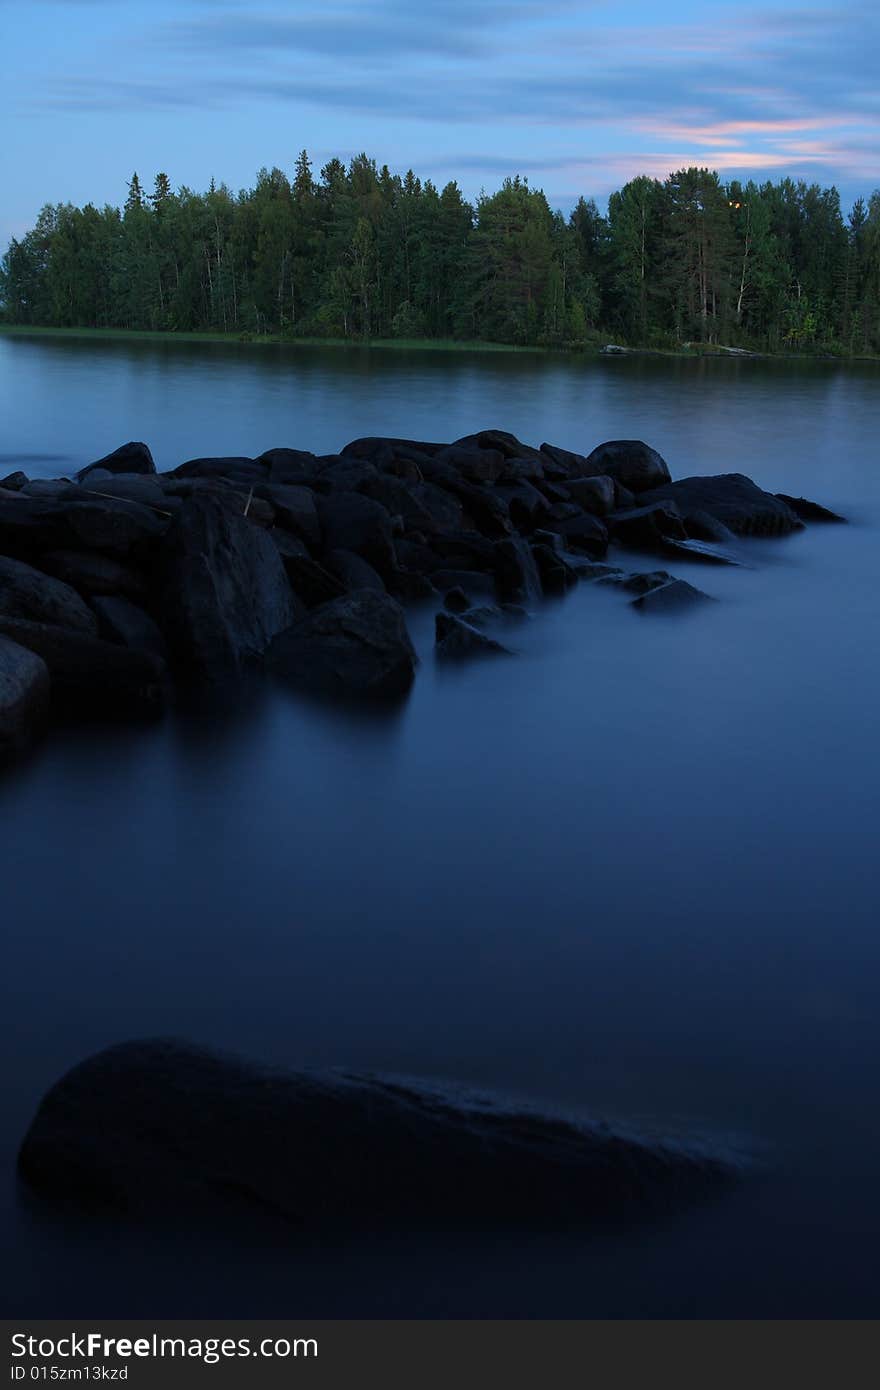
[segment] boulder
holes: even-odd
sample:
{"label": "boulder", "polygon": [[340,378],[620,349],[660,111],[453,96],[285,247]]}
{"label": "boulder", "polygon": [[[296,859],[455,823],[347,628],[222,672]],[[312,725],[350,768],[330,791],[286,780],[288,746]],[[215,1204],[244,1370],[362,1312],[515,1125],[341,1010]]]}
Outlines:
{"label": "boulder", "polygon": [[459,660],[482,656],[512,655],[510,651],[499,643],[486,635],[466,620],[450,612],[446,611],[437,613],[435,621],[436,647],[436,655],[443,660]]}
{"label": "boulder", "polygon": [[606,475],[598,475],[594,477],[571,478],[565,481],[565,489],[571,498],[584,510],[602,517],[615,510],[617,504],[614,480]]}
{"label": "boulder", "polygon": [[540,574],[529,545],[521,537],[512,537],[495,543],[496,580],[499,594],[502,599],[517,602],[526,602],[540,598],[542,591]]}
{"label": "boulder", "polygon": [[171,510],[179,504],[177,499],[167,498],[157,474],[152,476],[132,474],[111,475],[105,479],[91,471],[79,485],[81,494],[93,492],[99,496],[137,502],[170,515]]}
{"label": "boulder", "polygon": [[496,593],[495,577],[481,572],[448,568],[433,570],[430,577],[435,588],[441,592],[446,592],[453,589],[460,588],[470,595],[495,599]]}
{"label": "boulder", "polygon": [[325,556],[326,569],[338,578],[346,591],[361,589],[372,589],[378,592],[385,592],[386,586],[382,578],[365,559],[353,552],[338,549]]}
{"label": "boulder", "polygon": [[364,484],[379,477],[379,471],[371,462],[349,458],[333,456],[332,461],[323,464],[319,459],[319,472],[317,477],[321,492],[352,492],[357,490]]}
{"label": "boulder", "polygon": [[97,623],[93,614],[81,597],[69,585],[22,562],[0,556],[0,615],[10,618],[17,618],[65,627],[97,636]]}
{"label": "boulder", "polygon": [[554,524],[554,528],[563,539],[568,547],[575,547],[594,559],[602,559],[607,552],[608,542],[608,531],[600,519],[585,511],[580,515]]}
{"label": "boulder", "polygon": [[301,541],[274,527],[268,534],[278,551],[296,599],[309,609],[342,596],[347,588],[340,578],[311,557]]}
{"label": "boulder", "polygon": [[393,437],[362,437],[347,443],[341,451],[342,456],[372,461],[380,467],[384,460],[396,457],[410,457],[414,454],[421,456],[432,457],[449,447],[442,443],[425,442]]}
{"label": "boulder", "polygon": [[696,509],[686,513],[683,518],[687,536],[692,539],[726,545],[734,544],[736,540],[734,533],[727,527],[706,512]]}
{"label": "boulder", "polygon": [[295,484],[305,479],[313,477],[317,472],[317,458],[313,453],[287,448],[274,448],[263,452],[255,461],[263,467],[270,481],[284,484],[289,483]]}
{"label": "boulder", "polygon": [[621,573],[618,577],[621,587],[626,591],[640,596],[662,586],[673,582],[673,576],[665,571],[654,571],[645,573],[634,573],[626,576]]}
{"label": "boulder", "polygon": [[662,547],[665,552],[672,555],[706,564],[742,567],[744,562],[733,553],[712,543],[693,539],[683,539],[664,537]]}
{"label": "boulder", "polygon": [[614,440],[605,442],[592,451],[586,460],[585,475],[606,475],[614,479],[634,493],[641,493],[669,482],[670,476],[668,466],[660,454],[640,440]]}
{"label": "boulder", "polygon": [[150,449],[145,443],[130,441],[79,471],[76,476],[80,482],[94,470],[100,470],[112,474],[156,474],[156,468]]}
{"label": "boulder", "polygon": [[[565,479],[569,477],[584,477],[586,470],[587,460],[585,456],[545,442],[541,446],[541,454],[555,466],[556,475]],[[545,472],[547,467],[545,462]]]}
{"label": "boulder", "polygon": [[30,498],[17,493],[13,499],[0,498],[0,552],[29,562],[44,551],[86,548],[123,560],[133,553],[144,553],[153,547],[164,531],[168,522],[142,505],[93,497],[72,502],[54,499]]}
{"label": "boulder", "polygon": [[571,566],[558,549],[545,544],[540,543],[532,546],[532,552],[537,565],[543,590],[548,594],[562,594],[576,585],[578,581],[577,571]]}
{"label": "boulder", "polygon": [[391,516],[401,516],[406,530],[429,532],[436,529],[435,511],[421,500],[420,493],[423,485],[406,481],[393,475],[377,473],[362,484],[360,490],[363,494],[382,505]]}
{"label": "boulder", "polygon": [[167,662],[168,653],[164,636],[152,617],[141,608],[121,597],[101,596],[92,599],[92,606],[97,617],[101,637],[134,650],[147,651]]}
{"label": "boulder", "polygon": [[506,461],[504,453],[499,449],[469,448],[452,445],[438,452],[434,457],[436,464],[446,464],[455,470],[464,480],[476,483],[495,483],[504,470]]}
{"label": "boulder", "polygon": [[147,600],[148,588],[144,576],[139,572],[111,558],[85,550],[49,551],[39,557],[40,568],[61,580],[83,595],[121,595],[137,603]]}
{"label": "boulder", "polygon": [[164,544],[161,564],[167,637],[175,658],[194,675],[212,680],[236,673],[260,659],[274,637],[296,619],[298,607],[280,555],[269,534],[225,510],[215,499],[192,497],[172,521]]}
{"label": "boulder", "polygon": [[642,612],[654,613],[675,612],[712,601],[709,596],[683,580],[671,578],[667,582],[653,586],[631,602],[631,606]]}
{"label": "boulder", "polygon": [[319,549],[321,542],[321,529],[317,512],[314,492],[305,486],[286,484],[262,484],[256,491],[257,497],[267,501],[272,507],[276,524],[289,531],[313,549]]}
{"label": "boulder", "polygon": [[23,489],[27,484],[29,480],[27,476],[24,472],[17,470],[8,475],[0,481],[0,489],[13,492],[17,492]]}
{"label": "boulder", "polygon": [[61,1078],[41,1101],[20,1149],[17,1170],[32,1192],[56,1207],[158,1220],[172,1227],[195,1212],[261,1211],[296,1244],[298,1230],[406,1229],[425,1226],[498,1226],[506,1230],[549,1223],[564,1228],[610,1218],[654,1217],[669,1204],[723,1190],[742,1166],[701,1141],[640,1137],[636,1131],[542,1111],[534,1105],[450,1085],[348,1072],[278,1071],[166,1038],[126,1042],[87,1058]]}
{"label": "boulder", "polygon": [[201,457],[188,460],[162,476],[174,479],[225,478],[249,485],[267,481],[268,473],[267,465],[253,458],[242,456],[219,456],[215,457]]}
{"label": "boulder", "polygon": [[0,766],[21,752],[44,721],[49,707],[50,695],[50,679],[48,670],[43,660],[29,649],[0,636]]}
{"label": "boulder", "polygon": [[168,702],[167,671],[163,662],[148,652],[131,650],[80,632],[44,624],[0,618],[0,633],[39,656],[47,667],[51,681],[52,709],[56,712],[77,717],[110,719],[153,718],[162,714]]}
{"label": "boulder", "polygon": [[685,478],[652,490],[642,497],[643,504],[674,501],[683,516],[698,511],[706,512],[738,536],[773,536],[784,535],[802,528],[803,522],[787,504],[774,495],[763,491],[749,478],[741,474],[726,474]]}
{"label": "boulder", "polygon": [[413,681],[417,659],[400,605],[390,596],[369,589],[355,591],[315,609],[274,640],[270,655],[271,668],[283,679],[315,693],[373,698],[391,698],[406,694]]}
{"label": "boulder", "polygon": [[322,527],[325,553],[341,549],[352,551],[366,559],[380,574],[386,574],[396,566],[391,518],[386,508],[372,499],[357,493],[341,493],[317,498],[318,515]]}
{"label": "boulder", "polygon": [[490,450],[500,452],[506,460],[518,460],[531,463],[537,467],[536,476],[541,476],[543,463],[540,451],[523,443],[508,431],[489,429],[457,439],[451,447],[478,450]]}
{"label": "boulder", "polygon": [[846,522],[846,518],[819,504],[803,497],[795,497],[777,492],[776,497],[784,503],[803,521],[814,521],[842,523]]}
{"label": "boulder", "polygon": [[529,530],[540,524],[549,513],[550,504],[545,496],[525,478],[518,482],[499,485],[494,489],[494,496],[502,498],[507,506],[510,518],[516,527],[522,530]]}
{"label": "boulder", "polygon": [[461,615],[467,611],[470,607],[470,601],[464,590],[460,586],[456,586],[449,589],[444,596],[444,607],[450,612]]}
{"label": "boulder", "polygon": [[605,518],[605,524],[612,538],[618,543],[635,548],[655,549],[662,546],[667,537],[684,540],[687,536],[683,520],[675,504],[667,502],[653,504],[611,514]]}

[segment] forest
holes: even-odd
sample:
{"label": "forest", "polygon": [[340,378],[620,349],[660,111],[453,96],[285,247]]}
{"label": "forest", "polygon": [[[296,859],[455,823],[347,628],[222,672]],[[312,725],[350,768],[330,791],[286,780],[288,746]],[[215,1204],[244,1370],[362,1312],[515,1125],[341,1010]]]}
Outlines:
{"label": "forest", "polygon": [[0,315],[7,323],[23,325],[354,339],[440,339],[579,348],[607,341],[670,350],[687,343],[718,344],[762,351],[827,352],[858,355],[880,353],[880,191],[858,199],[845,217],[837,190],[799,181],[727,183],[706,167],[678,171],[663,181],[640,175],[612,194],[604,216],[594,200],[581,197],[568,217],[552,209],[543,193],[518,176],[469,204],[454,181],[441,189],[410,171],[401,177],[362,153],[347,166],[333,158],[316,174],[304,150],[288,176],[278,168],[260,170],[254,187],[236,193],[213,180],[205,193],[173,188],[166,172],[158,173],[149,192],[134,173],[123,208],[47,204],[32,230],[11,242],[0,266]]}

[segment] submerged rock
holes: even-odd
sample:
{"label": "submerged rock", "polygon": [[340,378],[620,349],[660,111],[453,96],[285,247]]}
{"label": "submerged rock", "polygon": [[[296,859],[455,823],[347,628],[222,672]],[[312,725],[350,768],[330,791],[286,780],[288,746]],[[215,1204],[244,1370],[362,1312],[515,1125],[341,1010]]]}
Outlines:
{"label": "submerged rock", "polygon": [[413,681],[417,659],[400,605],[390,596],[371,589],[358,590],[320,606],[275,639],[270,652],[270,666],[279,677],[314,692],[333,695],[354,695],[383,698],[405,695]]}
{"label": "submerged rock", "polygon": [[177,1222],[194,1210],[262,1210],[289,1220],[292,1240],[300,1228],[350,1230],[401,1222],[431,1225],[503,1223],[513,1229],[544,1222],[571,1224],[647,1215],[666,1205],[716,1193],[733,1178],[736,1164],[704,1143],[657,1139],[547,1113],[522,1103],[399,1078],[336,1072],[278,1072],[169,1039],[127,1042],[94,1055],[67,1073],[45,1096],[24,1139],[18,1161],[20,1177],[42,1198],[54,1204]]}
{"label": "submerged rock", "polygon": [[0,635],[0,766],[21,752],[44,721],[48,712],[50,699],[50,677],[45,663],[37,654],[15,642]]}
{"label": "submerged rock", "polygon": [[846,518],[815,502],[802,497],[795,497],[782,493],[776,493],[776,497],[784,503],[799,517],[805,521],[813,521],[845,523]]}
{"label": "submerged rock", "polygon": [[439,612],[435,618],[436,656],[446,659],[458,660],[481,656],[512,655],[509,650],[480,631],[464,618],[449,612]]}

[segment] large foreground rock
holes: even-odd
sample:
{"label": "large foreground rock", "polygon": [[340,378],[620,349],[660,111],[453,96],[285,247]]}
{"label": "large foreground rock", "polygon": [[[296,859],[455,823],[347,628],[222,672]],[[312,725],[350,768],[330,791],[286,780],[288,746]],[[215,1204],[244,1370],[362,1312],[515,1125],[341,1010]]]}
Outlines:
{"label": "large foreground rock", "polygon": [[97,622],[92,612],[74,589],[60,580],[49,576],[22,562],[0,556],[0,614],[6,617],[23,619],[66,627],[97,636]]}
{"label": "large foreground rock", "polygon": [[273,642],[269,662],[280,677],[312,691],[342,696],[395,697],[407,692],[413,680],[417,658],[406,626],[403,610],[393,598],[374,589],[358,590],[316,608]]}
{"label": "large foreground rock", "polygon": [[159,717],[168,704],[167,672],[163,662],[146,651],[136,651],[69,629],[0,617],[0,633],[38,656],[48,669],[51,679],[52,711],[81,718],[123,719]]}
{"label": "large foreground rock", "polygon": [[784,535],[802,528],[803,523],[787,503],[760,488],[748,477],[739,473],[710,476],[696,476],[669,483],[653,490],[641,498],[643,504],[673,501],[682,514],[704,512],[738,536],[773,536]]}
{"label": "large foreground rock", "polygon": [[186,502],[171,524],[165,542],[163,560],[166,633],[178,662],[194,674],[212,680],[235,674],[260,659],[275,636],[289,626],[298,615],[298,607],[277,546],[266,532],[224,508],[215,498],[194,496]]}
{"label": "large foreground rock", "polygon": [[549,1220],[569,1225],[612,1216],[648,1214],[667,1202],[713,1192],[732,1176],[734,1166],[704,1145],[646,1139],[601,1125],[591,1126],[495,1098],[393,1078],[342,1073],[279,1073],[169,1039],[128,1042],[91,1057],[65,1075],[43,1099],[21,1147],[18,1170],[26,1183],[46,1200],[87,1209],[150,1214],[172,1224],[193,1209],[251,1207],[289,1220],[292,1240],[300,1228],[364,1228],[396,1220],[427,1225],[501,1222],[514,1228]]}
{"label": "large foreground rock", "polygon": [[17,755],[27,744],[35,730],[42,724],[48,711],[50,695],[50,680],[47,667],[38,655],[0,635],[0,765]]}

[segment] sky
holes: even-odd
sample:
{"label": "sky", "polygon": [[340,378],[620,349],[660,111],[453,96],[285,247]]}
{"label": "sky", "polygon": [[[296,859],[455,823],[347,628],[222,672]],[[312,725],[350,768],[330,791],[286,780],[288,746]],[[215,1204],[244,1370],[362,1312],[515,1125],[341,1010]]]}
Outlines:
{"label": "sky", "polygon": [[158,169],[168,173],[173,185],[205,189],[212,176],[235,190],[253,185],[258,168],[276,165],[290,173],[298,150],[307,147],[317,172],[332,155],[346,160],[363,150],[398,173],[411,167],[440,186],[455,177],[468,198],[496,188],[505,176],[520,173],[546,192],[552,205],[568,210],[581,193],[603,204],[609,192],[640,172],[660,177],[690,164],[708,165],[728,177],[798,177],[839,187],[845,208],[880,185],[880,9],[875,0],[817,4],[804,1],[650,0],[363,0],[0,0],[0,124],[0,246],[28,229],[44,202],[121,203],[133,169],[149,188]]}

